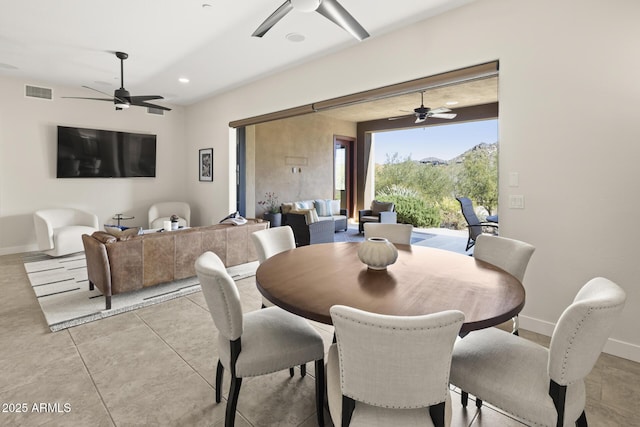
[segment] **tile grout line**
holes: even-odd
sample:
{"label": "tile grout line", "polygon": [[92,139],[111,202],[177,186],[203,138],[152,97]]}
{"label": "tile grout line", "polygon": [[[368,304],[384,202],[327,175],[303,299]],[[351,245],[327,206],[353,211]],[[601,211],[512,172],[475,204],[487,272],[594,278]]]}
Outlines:
{"label": "tile grout line", "polygon": [[[215,392],[214,386],[207,381],[185,358],[173,347],[148,323],[147,323],[145,319],[141,317],[137,312],[132,313],[141,320],[144,325],[152,331],[154,335],[158,338],[172,351],[196,374]],[[178,298],[183,298],[182,296]],[[194,303],[194,305],[199,306]]]}
{"label": "tile grout line", "polygon": [[73,343],[77,353],[81,360],[86,372],[90,379],[99,397],[101,402],[111,421],[114,426],[118,426],[114,419],[96,383],[89,369],[88,368],[76,341],[73,337],[68,328],[65,331],[69,336]]}
{"label": "tile grout line", "polygon": [[[206,380],[202,374],[201,374],[174,348],[150,325],[137,313],[133,313],[170,349],[196,374],[206,383],[213,392],[212,396],[215,396],[215,387]],[[253,423],[252,423],[237,410],[236,411],[236,419],[238,415],[251,427],[254,427]],[[189,300],[192,304],[204,311],[209,312],[194,301],[188,298],[188,295],[186,295],[178,298],[185,298]],[[221,393],[221,402],[216,404],[220,405],[224,403],[226,406],[227,397],[226,399],[222,390]],[[215,399],[215,397],[213,400],[215,404]]]}

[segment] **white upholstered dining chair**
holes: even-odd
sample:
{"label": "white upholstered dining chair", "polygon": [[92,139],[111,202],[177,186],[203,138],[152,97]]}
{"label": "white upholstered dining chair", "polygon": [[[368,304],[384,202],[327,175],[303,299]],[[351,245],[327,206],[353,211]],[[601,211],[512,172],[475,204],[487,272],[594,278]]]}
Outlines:
{"label": "white upholstered dining chair", "polygon": [[[295,238],[291,227],[287,226],[269,228],[252,233],[251,237],[256,249],[259,263],[263,263],[267,259],[279,253],[296,248]],[[262,295],[262,307],[274,306],[273,304]]]}
{"label": "white upholstered dining chair", "polygon": [[231,383],[226,407],[225,426],[230,427],[234,425],[235,416],[239,393],[243,378],[264,375],[315,361],[316,401],[317,419],[320,426],[324,426],[324,345],[321,335],[304,319],[276,307],[270,307],[243,314],[238,290],[234,281],[229,275],[219,257],[212,252],[205,252],[196,261],[195,268],[209,311],[218,330],[218,345],[219,359],[217,364],[215,386],[215,399],[218,404],[221,400],[221,391],[223,375],[225,369],[231,373]]}
{"label": "white upholstered dining chair", "polygon": [[402,244],[411,245],[411,237],[413,229],[413,225],[409,224],[390,224],[382,223],[366,222],[363,226],[365,239],[372,237],[381,237],[386,239],[395,244]]}
{"label": "white upholstered dining chair", "polygon": [[489,328],[471,333],[456,342],[453,353],[450,382],[477,397],[476,406],[480,407],[483,400],[521,419],[528,425],[556,427],[574,426],[587,427],[585,409],[586,393],[584,380],[595,364],[624,306],[626,295],[622,288],[605,278],[594,278],[582,287],[571,304],[561,315],[553,332],[549,349],[525,339],[496,328]]}
{"label": "white upholstered dining chair", "polygon": [[[531,257],[535,251],[535,247],[525,242],[513,239],[486,234],[482,234],[476,237],[473,257],[500,268],[515,277],[522,283],[524,278],[527,267]],[[518,317],[516,315],[509,324],[497,325],[503,329],[508,328],[516,335],[518,335],[519,325]]]}
{"label": "white upholstered dining chair", "polygon": [[278,227],[269,228],[252,233],[251,236],[257,251],[258,259],[260,263],[277,254],[286,250],[294,249],[296,248],[294,236],[291,226],[282,226]]}
{"label": "white upholstered dining chair", "polygon": [[335,426],[405,426],[410,425],[441,426],[449,425],[451,420],[451,409],[449,383],[449,372],[452,348],[464,320],[464,313],[454,310],[421,316],[390,316],[371,313],[345,306],[336,305],[330,308],[331,317],[335,328],[336,344],[332,345],[329,351],[327,367],[327,389],[330,414]]}

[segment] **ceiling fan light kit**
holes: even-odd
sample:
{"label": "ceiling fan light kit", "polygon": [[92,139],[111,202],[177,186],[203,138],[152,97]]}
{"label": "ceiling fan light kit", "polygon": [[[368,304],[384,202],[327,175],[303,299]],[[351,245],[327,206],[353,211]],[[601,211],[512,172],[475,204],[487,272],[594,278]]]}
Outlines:
{"label": "ceiling fan light kit", "polygon": [[[109,98],[69,97],[63,97],[63,98],[95,100],[113,102],[116,111],[118,111],[129,108],[131,106],[139,106],[167,111],[171,111],[171,109],[166,107],[146,102],[152,100],[158,100],[165,99],[159,95],[131,96],[129,91],[124,88],[124,60],[128,58],[128,54],[123,52],[115,52],[116,57],[120,59],[120,77],[121,83],[120,88],[115,90],[113,96]],[[94,88],[87,86],[83,86],[83,87],[100,93],[107,96],[111,96],[109,94]]]}
{"label": "ceiling fan light kit", "polygon": [[[452,119],[458,115],[455,113],[451,113],[451,109],[444,107],[440,107],[435,109],[431,109],[424,106],[424,92],[421,92],[421,105],[413,110],[416,119],[414,123],[421,123],[425,121],[429,118]],[[407,116],[400,116],[396,117],[391,117],[387,120],[395,120],[404,118]]]}
{"label": "ceiling fan light kit", "polygon": [[336,0],[287,0],[274,12],[256,29],[252,35],[254,37],[262,37],[277,23],[292,10],[304,12],[317,12],[348,32],[354,37],[360,41],[370,36],[369,34],[349,12]]}
{"label": "ceiling fan light kit", "polygon": [[312,12],[316,10],[320,4],[320,0],[290,0],[291,3],[294,9],[298,10],[302,12]]}

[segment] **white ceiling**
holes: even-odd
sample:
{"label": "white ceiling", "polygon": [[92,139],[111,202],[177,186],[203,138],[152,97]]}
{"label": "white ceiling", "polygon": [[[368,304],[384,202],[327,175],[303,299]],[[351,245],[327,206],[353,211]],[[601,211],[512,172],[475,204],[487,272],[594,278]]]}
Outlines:
{"label": "white ceiling", "polygon": [[[79,88],[84,85],[109,93],[120,86],[119,61],[112,52],[122,51],[130,54],[124,65],[124,86],[134,95],[162,95],[172,104],[185,105],[317,57],[360,43],[345,31],[319,14],[291,11],[261,39],[249,35],[285,0],[0,0],[0,75],[23,77],[38,82],[47,82]],[[468,3],[472,0],[338,0],[374,38],[385,33]],[[301,33],[306,39],[302,42],[290,42],[284,37],[290,33]],[[178,83],[178,77],[189,77],[190,84]],[[94,92],[86,89],[86,96],[97,96]]]}

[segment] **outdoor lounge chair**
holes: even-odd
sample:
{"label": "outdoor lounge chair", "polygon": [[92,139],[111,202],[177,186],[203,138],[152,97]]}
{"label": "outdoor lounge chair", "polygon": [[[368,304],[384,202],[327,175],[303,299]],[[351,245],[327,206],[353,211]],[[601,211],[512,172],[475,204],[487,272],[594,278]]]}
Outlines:
{"label": "outdoor lounge chair", "polygon": [[485,227],[491,228],[494,232],[493,234],[497,234],[499,224],[490,222],[481,222],[477,216],[474,210],[472,201],[468,198],[464,197],[456,197],[461,206],[461,210],[464,217],[467,222],[468,234],[468,239],[465,251],[467,251],[475,245],[475,239],[481,234],[482,234]]}

